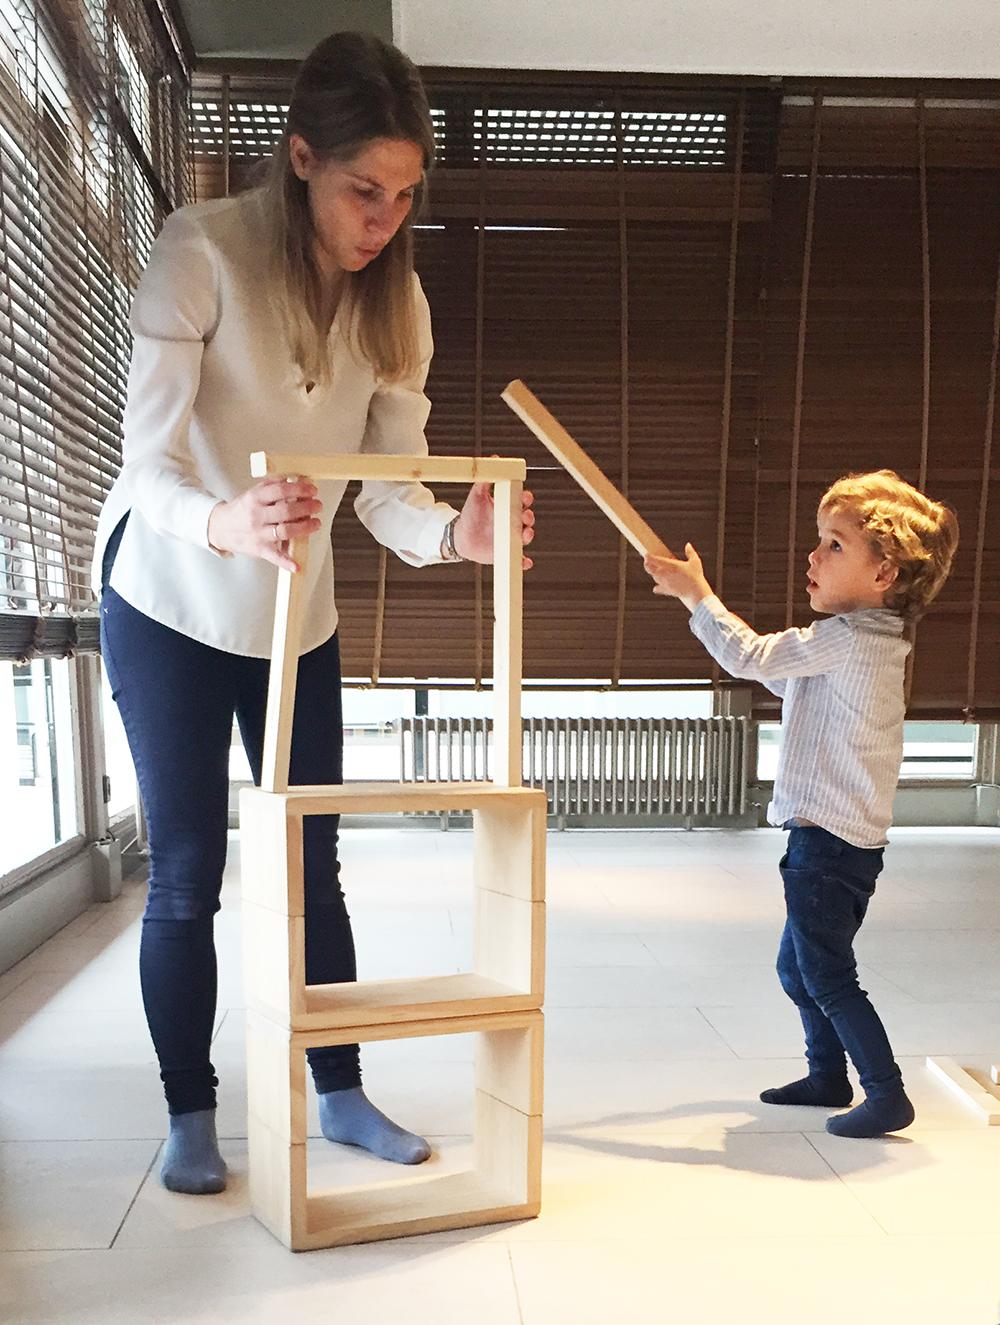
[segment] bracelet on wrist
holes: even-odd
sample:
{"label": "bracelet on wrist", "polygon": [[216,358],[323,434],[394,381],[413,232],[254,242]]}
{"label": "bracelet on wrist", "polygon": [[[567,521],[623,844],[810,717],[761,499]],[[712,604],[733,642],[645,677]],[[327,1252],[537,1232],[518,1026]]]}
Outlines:
{"label": "bracelet on wrist", "polygon": [[455,527],[460,517],[456,516],[445,527],[442,543],[442,555],[445,561],[459,561],[464,559],[458,551],[455,542]]}

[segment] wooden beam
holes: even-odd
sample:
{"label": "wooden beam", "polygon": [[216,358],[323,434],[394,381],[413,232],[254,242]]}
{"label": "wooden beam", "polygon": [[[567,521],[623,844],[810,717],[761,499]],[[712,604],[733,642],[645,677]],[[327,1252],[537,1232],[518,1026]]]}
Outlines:
{"label": "wooden beam", "polygon": [[300,568],[296,573],[279,569],[267,701],[261,787],[266,792],[284,792],[288,790],[291,746],[300,637],[308,552],[308,537],[290,541],[289,554]]}
{"label": "wooden beam", "polygon": [[516,458],[407,455],[376,455],[364,454],[318,455],[299,453],[254,452],[250,457],[251,474],[257,478],[273,475],[298,476],[320,481],[376,480],[381,481],[416,481],[470,483],[485,481],[524,481],[526,474],[525,460]]}
{"label": "wooden beam", "polygon": [[521,716],[523,575],[522,571],[521,508],[522,483],[505,481],[494,489],[493,648],[494,710],[492,782],[498,787],[517,788],[522,785],[522,727]]}
{"label": "wooden beam", "polygon": [[927,1057],[926,1065],[960,1101],[968,1106],[989,1126],[1000,1125],[1000,1099],[980,1085],[953,1057]]}
{"label": "wooden beam", "polygon": [[501,394],[501,398],[560,462],[640,555],[671,555],[668,548],[628,501],[523,382],[515,379]]}

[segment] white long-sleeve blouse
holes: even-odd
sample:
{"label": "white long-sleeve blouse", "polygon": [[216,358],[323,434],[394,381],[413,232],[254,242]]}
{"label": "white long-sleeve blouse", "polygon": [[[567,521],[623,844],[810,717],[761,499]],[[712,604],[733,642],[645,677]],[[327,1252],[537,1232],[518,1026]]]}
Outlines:
{"label": "white long-sleeve blouse", "polygon": [[[165,221],[135,295],[130,318],[133,342],[124,421],[123,466],[102,509],[95,546],[94,587],[99,592],[102,559],[108,539],[126,513],[129,517],[109,582],[112,588],[138,611],[201,642],[237,654],[267,658],[270,653],[277,570],[271,563],[246,556],[221,557],[208,544],[207,525],[212,508],[251,487],[249,454],[262,450],[304,453],[428,453],[424,429],[430,406],[423,389],[433,349],[428,304],[417,279],[413,279],[421,348],[421,366],[409,379],[386,385],[349,344],[339,313],[330,330],[331,383],[307,391],[293,362],[264,280],[262,219],[258,194],[254,193],[182,208]],[[444,528],[456,512],[418,483],[365,482],[354,508],[372,535],[413,566],[438,562]],[[338,626],[330,529],[347,484],[321,482],[322,527],[310,538],[302,652],[322,644]]]}

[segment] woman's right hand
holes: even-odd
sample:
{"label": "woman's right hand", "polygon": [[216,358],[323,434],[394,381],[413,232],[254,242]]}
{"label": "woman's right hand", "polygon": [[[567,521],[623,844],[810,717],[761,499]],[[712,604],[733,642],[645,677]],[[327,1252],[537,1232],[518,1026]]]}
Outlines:
{"label": "woman's right hand", "polygon": [[233,500],[219,502],[210,513],[208,525],[209,544],[219,552],[242,554],[262,559],[294,573],[300,568],[288,554],[289,543],[293,540],[311,535],[320,528],[321,522],[317,517],[323,508],[315,484],[308,479],[267,477]]}

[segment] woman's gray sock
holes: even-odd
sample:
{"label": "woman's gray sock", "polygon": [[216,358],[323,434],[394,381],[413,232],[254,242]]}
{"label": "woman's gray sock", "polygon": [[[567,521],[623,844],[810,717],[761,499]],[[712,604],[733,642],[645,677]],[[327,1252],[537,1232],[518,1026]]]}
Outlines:
{"label": "woman's gray sock", "polygon": [[165,1145],[160,1175],[163,1185],[171,1191],[189,1194],[215,1194],[225,1190],[227,1179],[227,1167],[218,1149],[214,1108],[170,1116],[170,1130]]}
{"label": "woman's gray sock", "polygon": [[425,1139],[398,1126],[368,1100],[361,1087],[318,1094],[320,1121],[323,1134],[330,1141],[357,1146],[391,1162],[406,1164],[418,1164],[431,1157],[431,1147]]}

